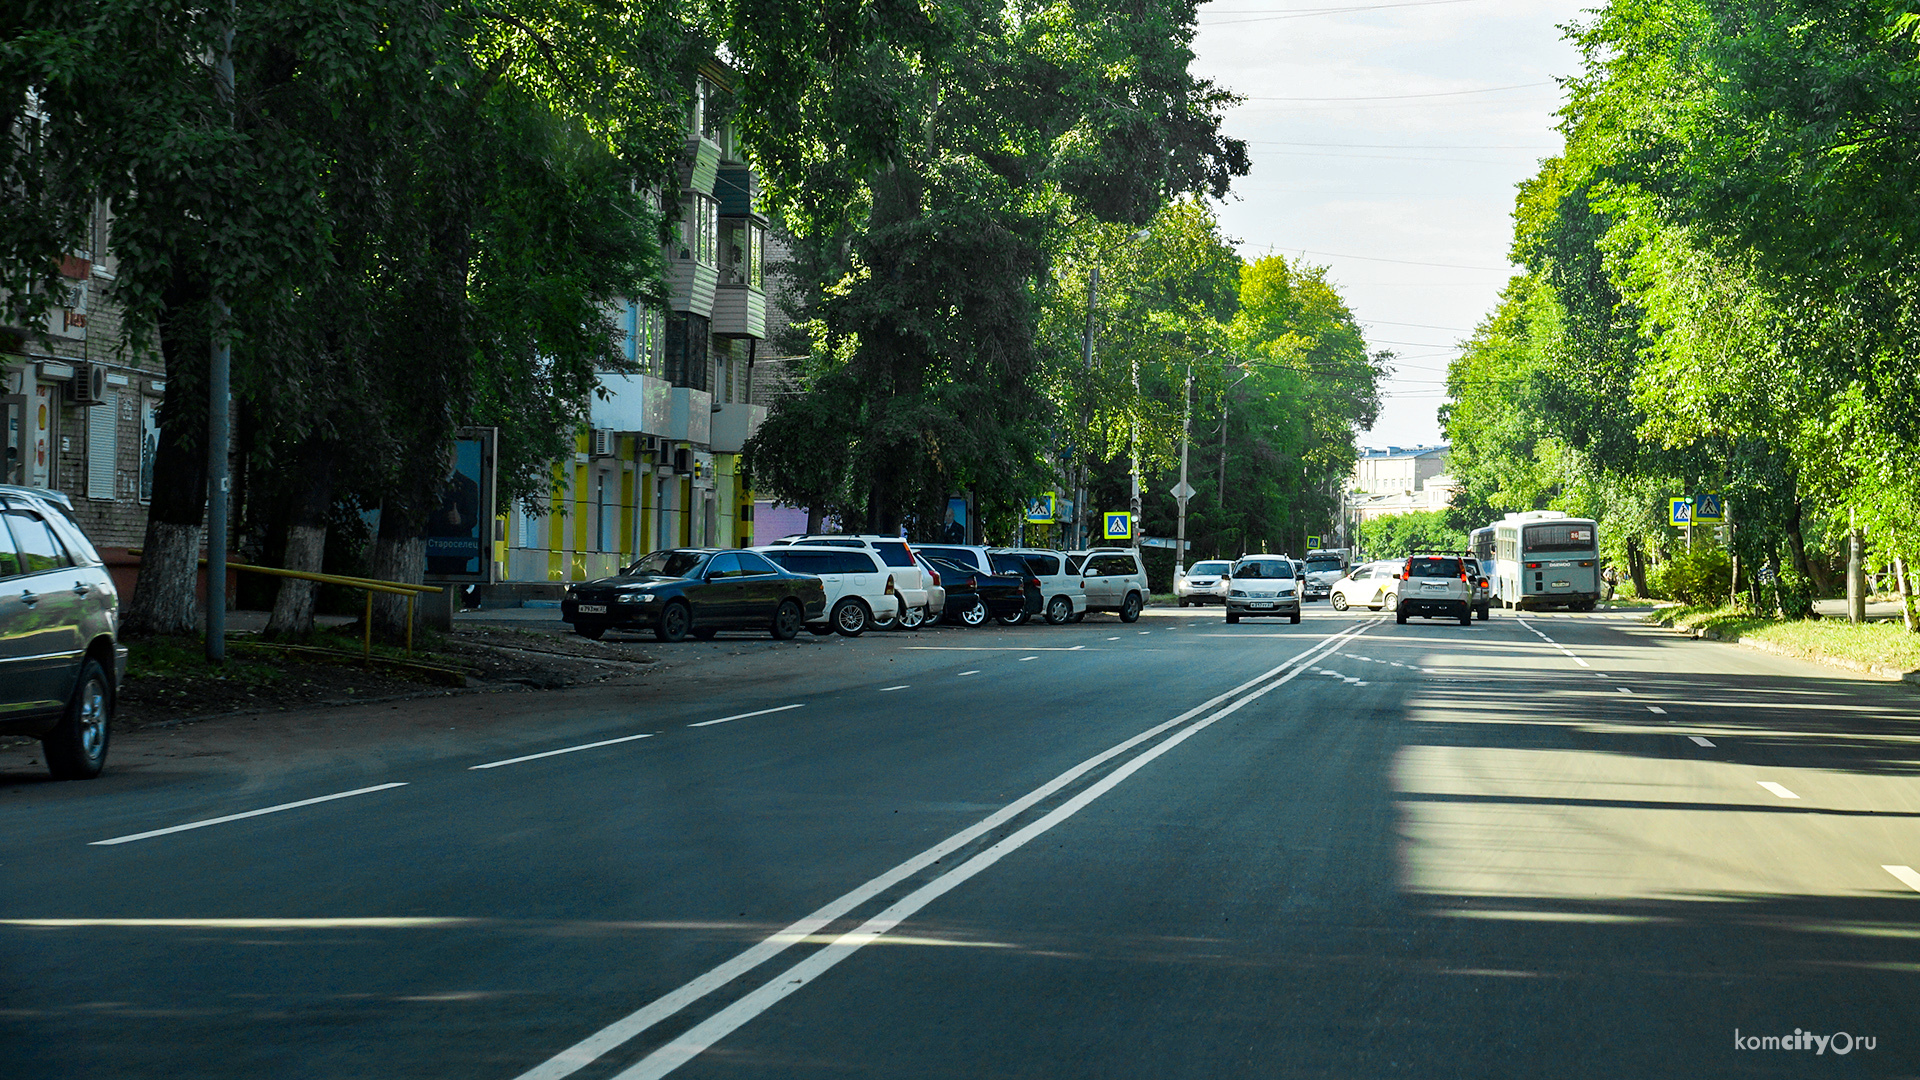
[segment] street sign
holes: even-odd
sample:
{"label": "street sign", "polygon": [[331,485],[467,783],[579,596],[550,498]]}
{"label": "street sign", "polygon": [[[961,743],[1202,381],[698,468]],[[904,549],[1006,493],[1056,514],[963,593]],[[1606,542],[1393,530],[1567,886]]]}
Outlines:
{"label": "street sign", "polygon": [[1309,550],[1314,550],[1321,549],[1323,545],[1322,542],[1323,538],[1319,535],[1309,535],[1307,538],[1307,545]]}
{"label": "street sign", "polygon": [[1030,500],[1025,516],[1026,523],[1043,524],[1055,523],[1057,516],[1057,492],[1048,492]]}
{"label": "street sign", "polygon": [[1698,494],[1693,500],[1692,519],[1693,524],[1721,524],[1725,522],[1724,503],[1722,495],[1716,492]]}
{"label": "street sign", "polygon": [[1132,515],[1125,511],[1103,513],[1104,527],[1103,538],[1107,540],[1130,540],[1133,534]]}
{"label": "street sign", "polygon": [[1171,492],[1177,500],[1184,501],[1191,498],[1198,491],[1193,487],[1184,481],[1182,481],[1174,487]]}
{"label": "street sign", "polygon": [[1167,538],[1145,538],[1141,540],[1141,546],[1149,548],[1157,548],[1172,549],[1176,547],[1176,540]]}
{"label": "street sign", "polygon": [[1694,507],[1691,499],[1685,498],[1670,498],[1670,524],[1674,526],[1688,526],[1692,524]]}

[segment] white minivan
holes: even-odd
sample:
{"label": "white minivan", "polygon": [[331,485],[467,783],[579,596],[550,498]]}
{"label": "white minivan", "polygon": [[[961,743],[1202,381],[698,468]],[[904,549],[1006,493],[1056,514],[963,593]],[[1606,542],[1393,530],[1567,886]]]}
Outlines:
{"label": "white minivan", "polygon": [[1087,589],[1078,571],[1078,564],[1064,552],[1044,549],[1007,548],[994,549],[994,553],[1018,556],[1028,565],[1040,582],[1041,613],[1049,624],[1058,625],[1083,617],[1088,609],[1089,599]]}
{"label": "white minivan", "polygon": [[805,625],[811,632],[822,635],[835,632],[854,638],[871,628],[888,629],[895,627],[906,609],[895,575],[870,548],[784,545],[752,549],[790,572],[819,577],[825,589],[826,601],[823,617]]}
{"label": "white minivan", "polygon": [[871,534],[801,534],[781,538],[772,542],[773,547],[793,546],[861,548],[872,551],[894,575],[896,586],[909,609],[918,608],[923,616],[930,605],[923,573],[915,557],[915,551],[903,537]]}

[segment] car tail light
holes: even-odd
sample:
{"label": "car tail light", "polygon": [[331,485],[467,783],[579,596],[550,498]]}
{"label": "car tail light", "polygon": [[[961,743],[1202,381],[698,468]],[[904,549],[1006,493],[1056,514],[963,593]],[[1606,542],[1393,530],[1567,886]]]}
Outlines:
{"label": "car tail light", "polygon": [[929,569],[928,573],[930,577],[932,585],[937,587],[941,585],[941,578],[938,571]]}
{"label": "car tail light", "polygon": [[1595,565],[1595,560],[1583,560],[1578,564],[1583,567],[1591,567]]}
{"label": "car tail light", "polygon": [[1541,567],[1541,563],[1537,562],[1530,562],[1526,564],[1528,569],[1538,569]]}
{"label": "car tail light", "polygon": [[979,580],[977,576],[970,576],[967,580],[966,589],[977,591],[979,587]]}
{"label": "car tail light", "polygon": [[1042,582],[1037,576],[1028,578],[1028,584],[1037,589],[1042,587]]}
{"label": "car tail light", "polygon": [[886,595],[895,595],[895,582],[892,576],[889,576],[884,591]]}

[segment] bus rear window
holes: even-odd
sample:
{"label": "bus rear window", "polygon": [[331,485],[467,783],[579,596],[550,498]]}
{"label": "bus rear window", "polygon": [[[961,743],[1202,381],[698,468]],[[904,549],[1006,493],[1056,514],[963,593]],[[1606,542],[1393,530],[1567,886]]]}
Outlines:
{"label": "bus rear window", "polygon": [[1578,552],[1587,552],[1595,550],[1595,539],[1594,526],[1586,523],[1528,525],[1524,530],[1522,548],[1529,552],[1551,552],[1555,551]]}

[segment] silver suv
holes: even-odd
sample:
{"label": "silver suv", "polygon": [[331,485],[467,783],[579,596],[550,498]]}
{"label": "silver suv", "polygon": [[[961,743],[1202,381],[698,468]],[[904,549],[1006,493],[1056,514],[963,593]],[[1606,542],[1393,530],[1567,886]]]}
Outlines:
{"label": "silver suv", "polygon": [[1395,621],[1404,624],[1411,615],[1457,618],[1462,626],[1471,625],[1475,600],[1477,569],[1470,558],[1457,554],[1414,554],[1407,558],[1401,571]]}
{"label": "silver suv", "polygon": [[117,641],[118,598],[113,582],[95,549],[72,518],[68,497],[56,492],[0,485],[0,735],[27,735],[41,739],[49,771],[58,779],[89,779],[101,773],[107,753],[114,700],[125,671],[127,652]]}
{"label": "silver suv", "polygon": [[1147,574],[1137,551],[1131,548],[1103,547],[1073,553],[1083,577],[1087,611],[1106,611],[1116,613],[1123,622],[1136,622],[1150,595]]}

